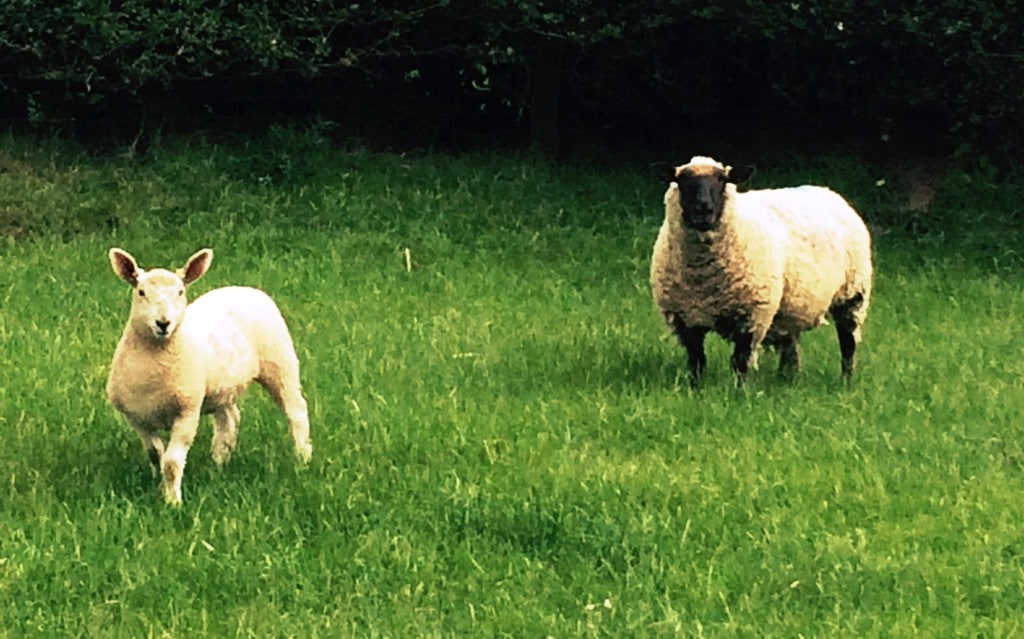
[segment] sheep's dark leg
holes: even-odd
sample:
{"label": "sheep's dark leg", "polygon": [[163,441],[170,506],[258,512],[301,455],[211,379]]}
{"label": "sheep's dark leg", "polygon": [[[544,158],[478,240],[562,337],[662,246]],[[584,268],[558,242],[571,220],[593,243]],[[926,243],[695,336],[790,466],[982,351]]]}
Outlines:
{"label": "sheep's dark leg", "polygon": [[852,376],[855,368],[855,353],[857,344],[853,332],[845,330],[837,327],[838,337],[840,346],[842,361],[842,376],[849,384],[852,380]]}
{"label": "sheep's dark leg", "polygon": [[734,350],[732,358],[732,367],[737,376],[737,383],[742,386],[749,368],[754,349],[753,347],[754,337],[753,333],[747,332],[736,333],[733,339],[734,343]]}
{"label": "sheep's dark leg", "polygon": [[707,331],[700,329],[690,328],[685,330],[680,339],[681,343],[687,350],[692,385],[698,387],[704,376],[706,369],[706,357],[704,349],[704,339]]}
{"label": "sheep's dark leg", "polygon": [[836,326],[842,361],[842,378],[848,385],[852,383],[852,378],[855,367],[855,356],[860,334],[860,327],[855,311],[859,310],[864,298],[860,293],[852,298],[832,308],[831,313]]}
{"label": "sheep's dark leg", "polygon": [[785,336],[779,342],[779,372],[788,375],[794,375],[799,372],[801,363],[799,340],[798,336]]}
{"label": "sheep's dark leg", "polygon": [[708,329],[702,328],[687,327],[678,314],[667,314],[666,319],[681,346],[687,350],[691,384],[695,387],[699,386],[706,370],[706,356],[704,350],[704,340]]}

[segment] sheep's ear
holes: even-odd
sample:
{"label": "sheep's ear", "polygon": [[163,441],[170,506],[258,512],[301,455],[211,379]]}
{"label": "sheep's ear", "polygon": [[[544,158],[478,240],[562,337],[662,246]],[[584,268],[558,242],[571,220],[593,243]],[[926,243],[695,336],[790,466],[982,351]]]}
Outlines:
{"label": "sheep's ear", "polygon": [[123,250],[115,247],[110,249],[108,255],[113,270],[119,277],[133,286],[138,284],[139,269],[135,260],[130,254]]}
{"label": "sheep's ear", "polygon": [[653,162],[648,165],[648,170],[651,176],[655,179],[666,182],[676,181],[676,166],[670,162],[659,161],[657,162]]}
{"label": "sheep's ear", "polygon": [[738,166],[734,167],[729,167],[726,173],[729,183],[739,184],[750,178],[754,171],[754,167],[750,166]]}
{"label": "sheep's ear", "polygon": [[185,284],[190,284],[204,275],[207,271],[212,260],[213,254],[212,250],[207,248],[199,251],[190,257],[183,268],[179,269],[178,274]]}

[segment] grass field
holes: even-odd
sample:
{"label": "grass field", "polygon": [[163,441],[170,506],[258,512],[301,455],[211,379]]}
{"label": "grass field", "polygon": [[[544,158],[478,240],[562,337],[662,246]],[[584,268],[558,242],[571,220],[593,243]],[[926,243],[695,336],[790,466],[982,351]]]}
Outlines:
{"label": "grass field", "polygon": [[[1024,636],[1024,405],[1021,179],[997,184],[990,170],[950,171],[929,213],[901,212],[901,171],[845,157],[760,157],[755,187],[810,181],[834,185],[863,210],[875,233],[877,281],[854,389],[840,388],[838,347],[831,326],[804,337],[804,371],[794,383],[778,379],[770,353],[742,392],[733,388],[725,342],[709,339],[709,376],[701,393],[686,384],[684,354],[670,339],[650,300],[647,273],[665,184],[626,167],[566,166],[519,154],[401,155],[334,146],[315,129],[280,129],[248,142],[169,138],[142,157],[91,155],[64,142],[0,137],[0,492],[0,637],[867,637]],[[211,425],[205,422],[185,473],[183,508],[165,508],[139,441],[103,398],[107,366],[128,312],[129,290],[110,270],[105,252],[123,246],[147,266],[175,266],[204,245],[216,251],[212,269],[191,294],[230,283],[261,286],[278,299],[297,342],[313,427],[314,461],[297,468],[283,419],[260,388],[243,402],[240,448],[220,472],[209,457]]]}

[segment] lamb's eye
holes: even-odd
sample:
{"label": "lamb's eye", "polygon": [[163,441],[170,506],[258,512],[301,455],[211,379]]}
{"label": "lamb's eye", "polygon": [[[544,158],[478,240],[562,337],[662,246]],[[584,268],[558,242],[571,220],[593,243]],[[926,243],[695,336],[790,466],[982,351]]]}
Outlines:
{"label": "lamb's eye", "polygon": [[138,292],[139,297],[145,297],[145,291],[140,289]]}
{"label": "lamb's eye", "polygon": [[184,289],[179,289],[178,295],[181,296],[184,294]]}

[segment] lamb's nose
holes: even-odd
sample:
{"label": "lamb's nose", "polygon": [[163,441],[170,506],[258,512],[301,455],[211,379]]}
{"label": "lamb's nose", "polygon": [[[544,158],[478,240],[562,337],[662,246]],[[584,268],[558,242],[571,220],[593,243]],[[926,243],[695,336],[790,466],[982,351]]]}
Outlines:
{"label": "lamb's nose", "polygon": [[156,320],[155,323],[158,329],[162,332],[167,332],[168,326],[169,328],[170,322],[168,321],[160,320]]}

